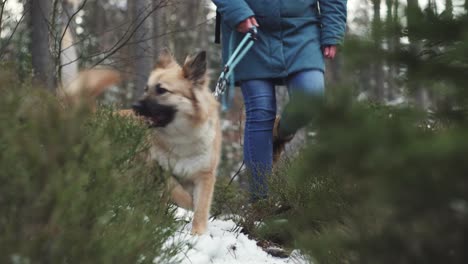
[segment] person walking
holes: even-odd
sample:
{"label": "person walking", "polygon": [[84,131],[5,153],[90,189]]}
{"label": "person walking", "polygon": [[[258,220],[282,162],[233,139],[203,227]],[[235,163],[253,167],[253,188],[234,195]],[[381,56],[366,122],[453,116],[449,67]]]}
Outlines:
{"label": "person walking", "polygon": [[245,105],[246,117],[244,136],[244,161],[251,174],[250,191],[253,201],[266,198],[268,190],[266,177],[272,172],[273,154],[273,131],[276,115],[275,85],[287,85],[290,96],[290,100],[281,116],[281,123],[275,133],[280,138],[289,138],[306,123],[292,119],[289,110],[296,100],[324,95],[324,59],[333,59],[337,52],[337,46],[341,43],[344,36],[346,24],[346,0],[212,0],[221,16],[221,38],[223,61],[227,61],[233,48],[237,46],[246,32],[253,27],[258,27],[257,40],[252,48],[234,70],[235,81],[240,84]]}

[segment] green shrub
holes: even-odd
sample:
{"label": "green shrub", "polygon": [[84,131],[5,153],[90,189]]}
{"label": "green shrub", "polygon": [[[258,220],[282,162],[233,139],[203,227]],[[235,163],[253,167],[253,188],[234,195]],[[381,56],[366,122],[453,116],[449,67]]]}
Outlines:
{"label": "green shrub", "polygon": [[[371,106],[339,100],[321,108],[315,124],[319,127],[316,141],[308,146],[300,159],[289,172],[297,186],[312,181],[316,184],[322,182],[322,189],[310,184],[308,191],[317,194],[310,194],[300,214],[289,216],[287,228],[299,247],[316,259],[317,263],[462,263],[468,262],[466,253],[468,222],[468,165],[466,161],[468,150],[466,123],[458,123],[433,129],[427,125],[428,116],[411,108],[401,109]],[[298,190],[298,194],[306,194],[307,190]]]}
{"label": "green shrub", "polygon": [[171,245],[167,240],[178,227],[172,211],[163,198],[166,183],[164,175],[155,165],[147,164],[142,156],[147,147],[144,139],[148,131],[135,121],[113,115],[111,109],[102,109],[93,115],[83,109],[73,109],[62,106],[54,97],[34,89],[10,86],[3,82],[0,88],[0,185],[0,263],[151,263],[156,256],[160,264],[172,258],[180,249],[179,245]]}
{"label": "green shrub", "polygon": [[248,195],[246,191],[241,189],[239,182],[235,179],[231,180],[230,178],[226,177],[218,177],[216,183],[213,198],[212,205],[210,213],[211,213],[212,217],[218,217],[223,215],[227,215],[238,214],[241,212],[243,207],[247,204],[248,200]]}
{"label": "green shrub", "polygon": [[350,83],[345,81],[347,87],[331,87],[325,104],[306,99],[302,102],[295,102],[298,108],[296,118],[309,118],[317,132],[314,142],[310,142],[300,156],[280,179],[281,184],[271,184],[272,199],[289,204],[292,210],[278,217],[270,214],[266,220],[267,225],[260,228],[269,236],[280,234],[285,242],[301,249],[314,259],[314,263],[403,264],[468,263],[468,140],[468,93],[466,87],[466,75],[468,71],[467,18],[466,12],[455,17],[434,14],[429,10],[415,14],[407,9],[408,26],[401,32],[409,39],[409,43],[396,47],[394,52],[384,48],[368,49],[368,44],[360,39],[353,43],[362,47],[350,46],[346,52],[355,54],[346,60],[351,66],[354,62],[374,65],[373,57],[389,59],[396,65],[400,75],[389,77],[404,80],[405,93],[414,95],[426,89],[433,98],[431,111],[423,111],[409,107],[388,107],[355,102],[349,94]]}
{"label": "green shrub", "polygon": [[269,178],[269,196],[267,200],[257,203],[248,210],[240,211],[242,216],[238,221],[247,233],[260,240],[264,239],[282,245],[287,249],[298,248],[313,258],[315,263],[467,263],[468,257],[465,252],[468,235],[468,162],[468,144],[465,138],[468,133],[465,121],[456,122],[446,117],[438,120],[439,112],[434,115],[410,108],[398,108],[356,103],[346,94],[335,95],[325,104],[309,104],[309,118],[314,119],[313,126],[317,128],[317,136],[309,142],[299,157],[284,164]]}

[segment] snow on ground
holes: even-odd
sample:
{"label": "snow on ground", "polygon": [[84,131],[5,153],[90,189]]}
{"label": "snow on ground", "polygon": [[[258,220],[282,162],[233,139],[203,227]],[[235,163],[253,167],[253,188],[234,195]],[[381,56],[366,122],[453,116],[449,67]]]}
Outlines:
{"label": "snow on ground", "polygon": [[235,264],[239,263],[246,264],[258,264],[262,263],[275,264],[296,264],[309,263],[299,252],[294,251],[290,258],[276,258],[268,254],[256,245],[256,241],[250,239],[236,229],[236,224],[231,220],[211,220],[208,225],[208,229],[207,233],[201,236],[194,236],[190,235],[191,225],[190,221],[192,213],[179,208],[176,215],[182,219],[187,220],[188,224],[183,225],[173,238],[173,242],[187,242],[192,245],[187,247],[188,251],[177,256],[180,262],[184,264],[204,264],[208,263],[217,264]]}

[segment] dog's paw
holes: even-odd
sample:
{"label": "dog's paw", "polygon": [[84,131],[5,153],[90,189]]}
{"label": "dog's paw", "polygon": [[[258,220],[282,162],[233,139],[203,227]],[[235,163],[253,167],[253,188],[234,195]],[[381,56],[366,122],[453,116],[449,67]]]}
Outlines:
{"label": "dog's paw", "polygon": [[194,235],[203,235],[206,231],[206,226],[202,225],[195,225],[195,223],[192,227],[191,234]]}

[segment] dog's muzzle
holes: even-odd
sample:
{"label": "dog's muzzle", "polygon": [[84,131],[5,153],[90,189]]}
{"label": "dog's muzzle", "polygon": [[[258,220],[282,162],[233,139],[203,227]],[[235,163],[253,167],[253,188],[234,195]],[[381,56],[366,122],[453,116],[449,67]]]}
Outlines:
{"label": "dog's muzzle", "polygon": [[139,101],[137,102],[132,104],[132,108],[134,112],[140,115],[141,115],[141,114],[143,110],[143,104]]}
{"label": "dog's muzzle", "polygon": [[132,104],[132,108],[136,114],[142,116],[146,118],[150,121],[152,127],[165,127],[174,120],[176,112],[177,112],[175,107],[168,105],[163,105],[151,100],[140,100]]}
{"label": "dog's muzzle", "polygon": [[133,103],[131,107],[132,107],[132,108],[135,112],[135,113],[139,115],[143,115],[144,108],[144,104],[140,101],[136,101],[138,102]]}

